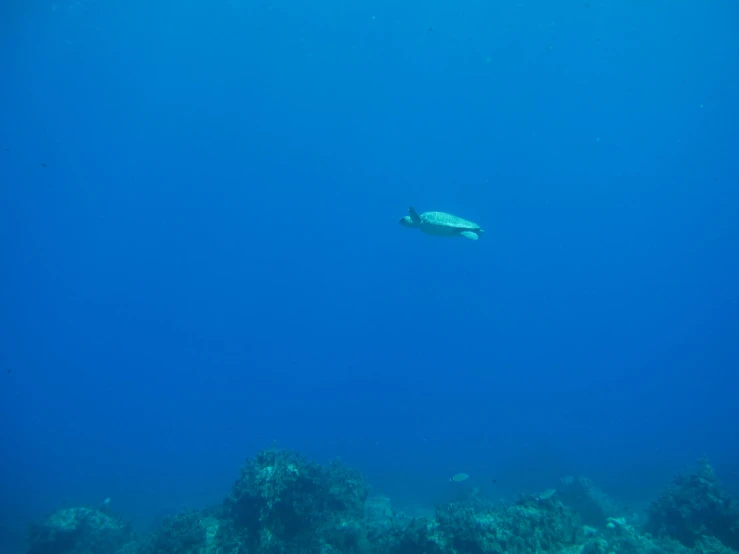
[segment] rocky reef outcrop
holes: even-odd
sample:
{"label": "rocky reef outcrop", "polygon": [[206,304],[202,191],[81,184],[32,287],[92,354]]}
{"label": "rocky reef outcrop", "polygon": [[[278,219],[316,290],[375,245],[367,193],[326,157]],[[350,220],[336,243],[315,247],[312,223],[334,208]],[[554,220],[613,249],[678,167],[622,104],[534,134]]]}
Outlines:
{"label": "rocky reef outcrop", "polygon": [[427,517],[414,517],[394,509],[389,498],[370,494],[370,487],[359,472],[337,461],[322,466],[294,452],[270,448],[247,460],[226,499],[219,505],[167,517],[152,533],[136,536],[126,522],[99,508],[64,508],[31,529],[29,554],[511,554],[545,553],[578,554],[735,554],[739,546],[739,511],[728,494],[721,488],[710,465],[703,459],[694,473],[678,476],[648,508],[645,525],[640,525],[635,514],[627,514],[590,480],[580,477],[564,478],[556,487],[537,495],[524,495],[510,502],[493,501],[476,494],[465,499],[437,506]]}

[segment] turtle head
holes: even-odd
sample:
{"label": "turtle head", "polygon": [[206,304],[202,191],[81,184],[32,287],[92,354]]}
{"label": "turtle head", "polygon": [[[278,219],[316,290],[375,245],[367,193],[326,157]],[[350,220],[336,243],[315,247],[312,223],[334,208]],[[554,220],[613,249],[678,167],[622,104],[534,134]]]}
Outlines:
{"label": "turtle head", "polygon": [[404,217],[400,219],[399,223],[403,226],[413,228],[418,228],[421,223],[421,218],[413,207],[409,207],[409,215]]}
{"label": "turtle head", "polygon": [[399,220],[399,224],[402,226],[410,228],[415,228],[418,226],[413,220],[410,216],[404,216]]}
{"label": "turtle head", "polygon": [[421,219],[415,209],[412,206],[408,208],[409,214],[410,219],[416,224],[420,224],[421,223]]}

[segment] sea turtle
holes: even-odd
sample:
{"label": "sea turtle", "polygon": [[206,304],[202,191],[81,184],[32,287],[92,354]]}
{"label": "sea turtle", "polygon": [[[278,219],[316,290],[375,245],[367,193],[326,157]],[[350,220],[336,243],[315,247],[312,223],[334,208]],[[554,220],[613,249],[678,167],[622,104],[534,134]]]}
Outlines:
{"label": "sea turtle", "polygon": [[418,214],[413,207],[409,207],[409,215],[400,219],[399,223],[403,226],[411,228],[417,228],[430,235],[439,236],[450,236],[448,237],[461,236],[473,240],[477,240],[484,231],[477,224],[445,212],[431,211]]}

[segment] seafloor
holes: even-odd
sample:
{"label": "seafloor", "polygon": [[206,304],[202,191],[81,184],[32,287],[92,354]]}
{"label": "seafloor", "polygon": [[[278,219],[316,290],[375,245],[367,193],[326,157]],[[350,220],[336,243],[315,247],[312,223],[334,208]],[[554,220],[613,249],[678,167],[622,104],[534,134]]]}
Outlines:
{"label": "seafloor", "polygon": [[739,550],[739,508],[719,485],[712,467],[703,459],[691,474],[677,476],[641,514],[620,506],[586,478],[562,478],[557,488],[506,503],[485,499],[472,488],[464,500],[437,506],[431,517],[411,517],[395,510],[387,497],[374,496],[361,474],[337,461],[327,465],[319,465],[293,452],[270,448],[247,460],[230,493],[220,505],[167,517],[152,533],[136,534],[129,523],[112,512],[109,506],[63,508],[31,528],[28,553],[33,554],[142,554],[165,553],[200,554],[420,554],[549,553],[576,554],[647,553],[732,553]]}

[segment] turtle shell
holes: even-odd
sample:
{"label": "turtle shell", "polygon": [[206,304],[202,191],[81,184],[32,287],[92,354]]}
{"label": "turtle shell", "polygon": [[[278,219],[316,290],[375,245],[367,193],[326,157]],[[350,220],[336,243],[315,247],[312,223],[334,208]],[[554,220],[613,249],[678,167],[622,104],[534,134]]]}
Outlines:
{"label": "turtle shell", "polygon": [[444,212],[432,211],[422,213],[419,217],[424,224],[450,228],[450,229],[473,230],[479,230],[480,226],[472,222]]}

